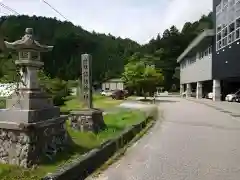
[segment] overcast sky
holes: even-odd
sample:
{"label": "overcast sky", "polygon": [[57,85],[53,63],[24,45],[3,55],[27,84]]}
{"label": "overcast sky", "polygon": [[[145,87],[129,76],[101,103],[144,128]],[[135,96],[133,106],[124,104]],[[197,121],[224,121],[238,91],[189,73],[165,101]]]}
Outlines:
{"label": "overcast sky", "polygon": [[[206,14],[212,10],[212,0],[46,0],[58,10],[73,23],[81,26],[86,30],[115,35],[116,36],[120,36],[124,38],[130,38],[142,44],[147,43],[152,37],[156,37],[157,33],[161,33],[172,25],[176,25],[180,30],[186,21],[194,21],[199,19],[201,15]],[[21,14],[36,15],[40,16],[57,17],[58,19],[65,20],[58,15],[45,4],[39,0],[0,0],[1,2],[15,10]],[[6,10],[1,8],[0,12],[11,13]]]}

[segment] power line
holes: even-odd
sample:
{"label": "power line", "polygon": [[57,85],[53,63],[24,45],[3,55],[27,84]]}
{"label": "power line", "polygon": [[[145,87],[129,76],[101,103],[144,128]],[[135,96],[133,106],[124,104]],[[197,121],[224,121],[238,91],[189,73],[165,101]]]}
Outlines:
{"label": "power line", "polygon": [[58,14],[66,20],[69,21],[64,15],[55,8],[45,0],[39,0],[44,3],[50,7],[52,9]]}
{"label": "power line", "polygon": [[6,5],[0,2],[0,6],[1,6],[11,12],[15,14],[16,15],[20,15],[18,12]]}

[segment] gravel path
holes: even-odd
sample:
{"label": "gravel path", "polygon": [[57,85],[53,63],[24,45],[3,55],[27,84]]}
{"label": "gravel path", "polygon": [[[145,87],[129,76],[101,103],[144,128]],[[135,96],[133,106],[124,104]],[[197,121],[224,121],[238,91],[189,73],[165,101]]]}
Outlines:
{"label": "gravel path", "polygon": [[204,105],[178,98],[162,98],[160,106],[164,111],[164,122],[158,122],[153,129],[139,141],[133,145],[121,159],[110,167],[97,178],[87,178],[98,180],[240,180],[240,121],[229,115]]}

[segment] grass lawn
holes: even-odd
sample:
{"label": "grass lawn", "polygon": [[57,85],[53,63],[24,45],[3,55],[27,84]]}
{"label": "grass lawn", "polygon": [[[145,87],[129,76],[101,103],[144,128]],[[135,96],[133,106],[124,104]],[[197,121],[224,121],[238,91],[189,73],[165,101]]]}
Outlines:
{"label": "grass lawn", "polygon": [[[104,120],[107,126],[106,130],[99,133],[100,134],[95,134],[90,132],[88,133],[84,133],[72,130],[67,123],[67,128],[70,135],[75,143],[71,148],[65,152],[58,155],[55,159],[50,162],[49,161],[40,166],[33,170],[25,169],[8,165],[0,165],[0,180],[36,180],[40,179],[49,172],[56,170],[60,166],[68,162],[78,156],[98,146],[102,143],[110,139],[115,137],[121,133],[124,129],[141,121],[145,119],[144,113],[139,111],[125,110],[123,109],[113,114],[108,114],[104,116]],[[109,107],[115,104],[108,103],[108,100],[104,100],[104,103],[100,102],[100,98],[95,100],[95,104],[100,106],[101,104],[105,107]],[[75,107],[76,103],[74,103],[74,98],[67,103]]]}
{"label": "grass lawn", "polygon": [[[94,94],[93,97],[93,104],[94,108],[107,109],[111,108],[120,104],[124,101],[122,100],[114,100],[110,97],[107,97],[96,94]],[[80,109],[84,107],[83,103],[76,97],[68,97],[69,100],[65,102],[65,105],[61,107],[61,111],[65,112],[68,111]]]}

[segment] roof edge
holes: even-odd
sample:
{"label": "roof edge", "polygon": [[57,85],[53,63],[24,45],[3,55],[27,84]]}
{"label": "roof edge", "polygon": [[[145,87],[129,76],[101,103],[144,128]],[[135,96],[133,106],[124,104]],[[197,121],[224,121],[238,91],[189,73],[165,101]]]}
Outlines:
{"label": "roof edge", "polygon": [[177,59],[177,63],[181,62],[186,55],[195,47],[206,37],[213,36],[215,35],[215,33],[214,29],[207,29],[205,30],[196,37],[189,45],[184,51]]}

